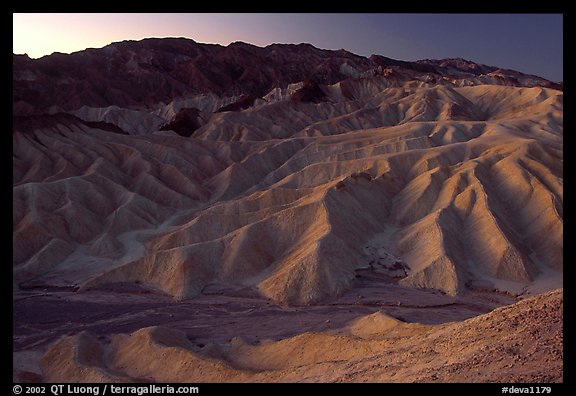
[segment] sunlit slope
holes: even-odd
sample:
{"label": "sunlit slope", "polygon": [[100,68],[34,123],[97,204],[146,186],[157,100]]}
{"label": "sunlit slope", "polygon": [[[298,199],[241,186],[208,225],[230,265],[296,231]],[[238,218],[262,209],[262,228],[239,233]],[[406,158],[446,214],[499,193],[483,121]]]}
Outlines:
{"label": "sunlit slope", "polygon": [[263,340],[255,345],[236,337],[230,343],[199,345],[190,340],[184,332],[164,327],[147,327],[129,334],[115,334],[107,344],[88,332],[62,337],[43,355],[42,368],[46,382],[273,382],[519,382],[563,382],[563,299],[561,290],[533,297],[462,322],[434,325],[402,322],[381,311],[362,317],[343,328],[327,332],[308,332],[278,341]]}
{"label": "sunlit slope", "polygon": [[453,295],[478,286],[518,290],[562,270],[563,200],[563,92],[550,89],[482,85],[462,88],[414,82],[392,87],[378,79],[355,79],[322,88],[327,99],[319,103],[301,103],[285,98],[259,103],[243,111],[214,113],[190,138],[167,132],[136,135],[121,134],[108,124],[88,123],[68,114],[17,118],[13,138],[13,262],[15,287],[55,286],[89,288],[129,281],[182,298],[194,297],[211,283],[236,283],[251,287],[277,302],[292,304],[311,303],[337,295],[352,286],[356,269],[370,267],[363,250],[378,235],[388,253],[402,262],[406,270],[397,280],[407,287],[436,288]]}

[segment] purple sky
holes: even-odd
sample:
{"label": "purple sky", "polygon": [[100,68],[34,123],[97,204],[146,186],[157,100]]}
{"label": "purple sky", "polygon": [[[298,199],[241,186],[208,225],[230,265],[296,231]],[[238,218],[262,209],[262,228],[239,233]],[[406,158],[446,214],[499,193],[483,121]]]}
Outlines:
{"label": "purple sky", "polygon": [[559,14],[262,14],[13,14],[13,53],[27,53],[32,57],[38,57],[58,51],[68,53],[91,47],[102,47],[112,42],[149,37],[187,37],[199,42],[226,44],[236,41],[242,41],[261,46],[273,43],[293,43],[308,42],[320,48],[331,49],[344,49],[362,55],[378,54],[402,60],[460,57],[484,64],[512,69],[540,76],[555,81],[563,81],[563,16]]}

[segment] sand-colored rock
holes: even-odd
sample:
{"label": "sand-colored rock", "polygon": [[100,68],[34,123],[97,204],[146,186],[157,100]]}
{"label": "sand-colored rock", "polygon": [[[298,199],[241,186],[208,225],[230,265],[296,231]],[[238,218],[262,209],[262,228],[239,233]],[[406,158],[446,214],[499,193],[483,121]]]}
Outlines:
{"label": "sand-colored rock", "polygon": [[119,282],[138,282],[182,299],[195,296],[212,283],[232,282],[257,288],[262,295],[284,304],[307,304],[338,295],[352,286],[355,270],[367,265],[362,258],[363,245],[376,235],[394,229],[386,242],[389,253],[402,258],[407,275],[399,283],[411,287],[434,288],[455,296],[481,281],[512,293],[551,273],[562,271],[563,199],[562,150],[562,92],[549,89],[482,85],[462,88],[411,81],[400,87],[389,87],[376,77],[323,86],[331,101],[298,104],[288,98],[253,106],[243,111],[216,113],[189,138],[175,135],[125,135],[91,127],[79,119],[59,116],[51,122],[18,121],[14,135],[14,270],[16,283],[24,287],[43,284],[87,288]]}
{"label": "sand-colored rock", "polygon": [[182,332],[160,327],[145,328],[130,334],[115,336],[109,345],[104,345],[85,333],[63,338],[52,346],[43,357],[44,380],[64,382],[101,381],[109,382],[140,381],[178,382],[453,382],[563,382],[563,296],[561,288],[462,322],[433,325],[404,323],[379,312],[362,318],[345,327],[328,332],[306,333],[279,341],[265,340],[256,346],[234,338],[229,344],[198,346],[191,343]]}

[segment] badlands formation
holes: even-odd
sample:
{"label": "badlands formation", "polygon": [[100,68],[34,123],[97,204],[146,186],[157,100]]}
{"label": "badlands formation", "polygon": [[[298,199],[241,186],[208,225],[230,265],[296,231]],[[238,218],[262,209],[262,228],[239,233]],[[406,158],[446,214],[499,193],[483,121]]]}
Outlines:
{"label": "badlands formation", "polygon": [[184,39],[152,39],[114,44],[69,55],[55,54],[36,60],[14,54],[13,191],[13,373],[15,381],[147,381],[218,382],[223,381],[562,382],[563,160],[563,87],[541,78],[457,59],[404,62],[378,56],[364,58],[345,51],[323,51],[308,45],[273,45],[261,48],[238,42],[224,48]]}

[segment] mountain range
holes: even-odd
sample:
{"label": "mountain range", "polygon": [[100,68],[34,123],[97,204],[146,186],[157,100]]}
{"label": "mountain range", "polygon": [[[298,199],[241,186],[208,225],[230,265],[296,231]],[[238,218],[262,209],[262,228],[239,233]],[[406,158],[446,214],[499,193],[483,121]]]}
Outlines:
{"label": "mountain range", "polygon": [[409,80],[419,80],[431,83],[449,81],[456,86],[490,84],[561,89],[560,85],[535,76],[478,64],[461,59],[425,60],[414,62],[400,61],[377,55],[367,58],[342,50],[334,51],[318,49],[309,44],[273,44],[263,48],[237,41],[227,46],[197,43],[190,39],[168,38],[114,43],[99,49],[90,49],[70,54],[57,53],[37,59],[31,59],[24,55],[13,55],[14,101],[16,114],[75,110],[83,106],[97,107],[116,106],[122,107],[149,108],[193,95],[215,94],[221,97],[234,97],[242,95],[261,98],[275,88],[280,88],[306,80],[311,80],[318,84],[331,85],[346,79],[385,75],[391,86],[399,86]]}

